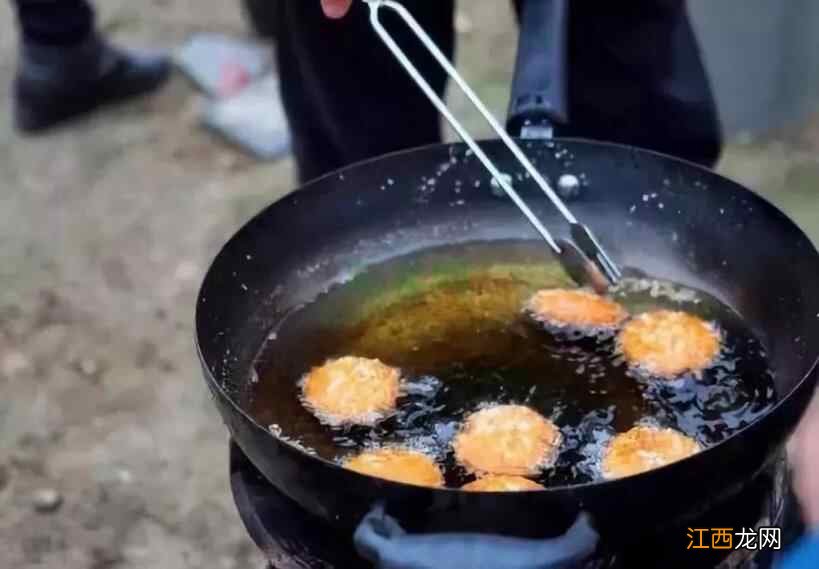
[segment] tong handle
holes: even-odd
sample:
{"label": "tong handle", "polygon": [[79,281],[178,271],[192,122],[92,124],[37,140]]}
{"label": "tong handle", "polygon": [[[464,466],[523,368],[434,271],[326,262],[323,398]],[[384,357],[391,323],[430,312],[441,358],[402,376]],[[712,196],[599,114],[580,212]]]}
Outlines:
{"label": "tong handle", "polygon": [[522,0],[519,10],[520,34],[516,64],[506,128],[513,136],[532,137],[526,133],[542,133],[539,138],[552,138],[552,126],[567,123],[569,113],[567,80],[568,76],[567,62],[569,11],[568,0]]}

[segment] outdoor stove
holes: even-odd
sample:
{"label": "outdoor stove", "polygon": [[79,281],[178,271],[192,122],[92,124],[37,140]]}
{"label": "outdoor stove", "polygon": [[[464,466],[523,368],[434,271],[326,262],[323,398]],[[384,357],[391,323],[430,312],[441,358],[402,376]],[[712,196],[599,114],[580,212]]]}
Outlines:
{"label": "outdoor stove", "polygon": [[[756,478],[745,490],[692,520],[677,527],[666,528],[651,538],[623,545],[615,551],[603,551],[598,558],[587,563],[588,569],[689,569],[767,569],[773,566],[777,558],[803,531],[796,503],[790,489],[786,460],[782,456]],[[258,471],[234,442],[230,444],[231,489],[241,518],[251,537],[269,561],[269,569],[371,569],[371,565],[356,554],[349,534],[342,533],[309,514],[270,484]],[[737,531],[759,532],[760,528],[780,528],[781,549],[737,549]],[[713,529],[731,529],[734,548],[712,549]],[[697,549],[703,543],[707,548]]]}

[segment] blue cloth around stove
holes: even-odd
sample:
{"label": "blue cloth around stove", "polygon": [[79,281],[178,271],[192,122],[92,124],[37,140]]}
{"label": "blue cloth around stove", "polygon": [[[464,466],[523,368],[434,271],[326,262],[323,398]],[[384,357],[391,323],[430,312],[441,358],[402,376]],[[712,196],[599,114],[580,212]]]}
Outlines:
{"label": "blue cloth around stove", "polygon": [[788,551],[782,562],[778,565],[777,569],[819,569],[819,532],[805,537],[794,545],[792,549]]}
{"label": "blue cloth around stove", "polygon": [[378,506],[362,520],[353,539],[360,555],[371,562],[379,569],[436,569],[442,567],[479,569],[568,569],[576,567],[594,553],[599,536],[591,526],[588,516],[582,515],[564,536],[552,539],[534,540],[475,534],[462,534],[412,535],[404,531],[396,520],[387,515],[382,506]]}

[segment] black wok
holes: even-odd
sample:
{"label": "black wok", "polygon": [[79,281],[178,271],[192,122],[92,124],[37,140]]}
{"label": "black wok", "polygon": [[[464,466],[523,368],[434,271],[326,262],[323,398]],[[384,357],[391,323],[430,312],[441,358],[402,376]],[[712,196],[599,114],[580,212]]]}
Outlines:
{"label": "black wok", "polygon": [[[372,264],[430,247],[479,241],[534,240],[538,237],[509,200],[492,195],[488,175],[461,144],[439,145],[399,153],[359,164],[315,181],[265,209],[234,236],[216,257],[201,288],[196,313],[197,344],[207,385],[234,440],[271,483],[311,513],[350,533],[375,504],[383,503],[390,514],[413,532],[470,531],[541,537],[562,534],[583,511],[588,512],[604,541],[632,540],[701,511],[748,485],[778,452],[808,404],[816,384],[819,347],[819,254],[803,233],[780,211],[748,190],[699,166],[655,153],[624,146],[576,140],[523,142],[535,165],[553,181],[566,172],[582,175],[587,183],[569,205],[578,217],[590,226],[618,263],[710,293],[737,311],[767,348],[780,401],[768,414],[720,444],[681,462],[631,478],[520,494],[484,494],[406,486],[353,473],[284,442],[251,418],[244,405],[250,384],[250,367],[269,330],[289,312]],[[551,229],[565,227],[539,191],[520,182],[517,188]],[[482,145],[502,170],[516,176],[523,172],[497,141]],[[434,187],[424,183],[430,177],[437,178]],[[457,194],[455,180],[463,182]]]}
{"label": "black wok", "polygon": [[[741,186],[699,167],[650,152],[606,144],[566,140],[525,144],[530,157],[551,179],[565,171],[562,161],[554,158],[557,149],[571,154],[574,172],[586,174],[588,185],[571,205],[579,217],[589,223],[621,264],[709,292],[739,312],[768,349],[781,401],[767,416],[723,443],[681,463],[630,479],[518,496],[484,496],[406,487],[359,476],[282,443],[263,425],[256,425],[239,403],[249,384],[249,366],[270,329],[292,308],[314,300],[322,291],[373,263],[424,248],[459,242],[537,238],[533,231],[509,201],[491,194],[487,175],[461,145],[442,145],[401,153],[360,164],[314,182],[267,208],[235,235],[216,258],[203,284],[197,309],[197,339],[206,379],[231,433],[250,458],[274,484],[316,514],[343,525],[354,525],[376,500],[382,499],[428,526],[457,527],[475,522],[489,531],[511,516],[560,527],[582,506],[595,513],[600,523],[619,522],[623,508],[647,525],[686,511],[735,488],[760,468],[796,424],[814,389],[819,338],[819,255],[804,234],[780,211]],[[562,225],[537,190],[523,192],[554,228]],[[509,173],[518,171],[496,142],[484,146]],[[444,168],[433,191],[421,181]],[[462,192],[455,194],[454,180],[464,180]],[[642,197],[657,194],[646,203]]]}

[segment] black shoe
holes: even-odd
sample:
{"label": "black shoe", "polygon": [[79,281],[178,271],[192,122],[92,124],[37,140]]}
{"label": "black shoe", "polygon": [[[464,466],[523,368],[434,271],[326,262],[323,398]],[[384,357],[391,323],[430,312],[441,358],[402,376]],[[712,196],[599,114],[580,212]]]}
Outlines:
{"label": "black shoe", "polygon": [[143,55],[124,51],[108,44],[99,38],[94,37],[78,47],[49,46],[26,44],[22,46],[14,91],[14,115],[17,128],[21,131],[30,133],[44,130],[70,119],[83,115],[101,106],[152,92],[162,85],[169,76],[171,66],[168,57]]}

